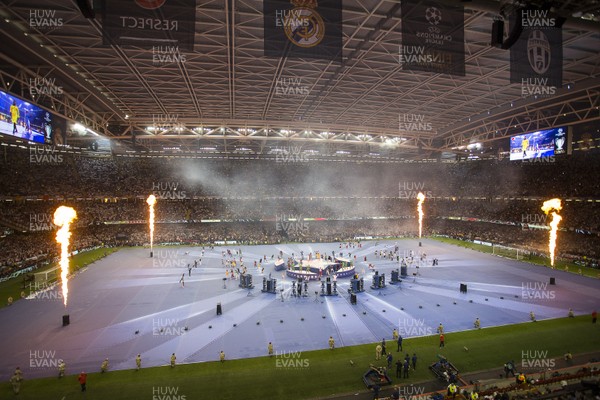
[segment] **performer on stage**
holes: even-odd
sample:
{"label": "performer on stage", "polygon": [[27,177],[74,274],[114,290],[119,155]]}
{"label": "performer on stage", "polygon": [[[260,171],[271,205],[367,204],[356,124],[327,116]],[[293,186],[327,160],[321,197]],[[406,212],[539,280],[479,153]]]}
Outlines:
{"label": "performer on stage", "polygon": [[13,125],[13,134],[18,135],[17,125],[20,115],[18,106],[16,105],[16,101],[13,100],[13,104],[10,106],[11,120],[11,121]]}
{"label": "performer on stage", "polygon": [[527,150],[529,147],[529,140],[526,138],[525,137],[522,141],[521,148],[522,146],[522,157],[524,160],[527,156]]}

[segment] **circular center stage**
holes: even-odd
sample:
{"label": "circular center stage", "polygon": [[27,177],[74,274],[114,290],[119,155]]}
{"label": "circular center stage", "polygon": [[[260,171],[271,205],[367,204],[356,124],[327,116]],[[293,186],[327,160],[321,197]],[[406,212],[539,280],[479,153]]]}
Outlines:
{"label": "circular center stage", "polygon": [[294,260],[294,265],[288,268],[286,272],[288,276],[295,279],[310,280],[319,280],[321,277],[334,274],[338,278],[352,277],[355,272],[355,268],[351,261],[352,260],[337,257],[332,260],[327,260],[322,258],[318,258],[309,260]]}

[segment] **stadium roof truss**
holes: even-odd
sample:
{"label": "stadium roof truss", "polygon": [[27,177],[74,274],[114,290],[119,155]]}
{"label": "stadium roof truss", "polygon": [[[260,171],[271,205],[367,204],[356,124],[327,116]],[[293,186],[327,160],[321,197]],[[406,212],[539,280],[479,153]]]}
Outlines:
{"label": "stadium roof truss", "polygon": [[[555,13],[569,18],[563,26],[563,85],[553,96],[523,98],[520,84],[510,84],[510,51],[490,46],[491,25],[508,1],[476,0],[464,3],[466,77],[403,70],[398,54],[402,39],[399,0],[343,0],[343,62],[265,57],[263,53],[262,0],[206,0],[197,2],[194,52],[184,52],[185,62],[155,65],[151,49],[102,45],[102,18],[85,19],[73,0],[54,1],[51,6],[63,20],[62,26],[44,30],[29,24],[31,10],[50,8],[45,0],[4,0],[0,9],[2,42],[0,83],[10,91],[31,99],[30,86],[39,78],[52,78],[62,93],[39,94],[33,100],[100,135],[115,139],[124,148],[136,147],[151,151],[166,147],[187,151],[205,148],[227,153],[266,154],[281,146],[296,146],[318,152],[394,154],[418,158],[436,151],[457,151],[472,142],[486,143],[520,132],[558,125],[569,125],[599,119],[600,63],[600,3],[594,0],[554,1]],[[419,116],[429,129],[399,130],[401,116]],[[287,81],[303,87],[302,94],[281,95],[280,83]]]}

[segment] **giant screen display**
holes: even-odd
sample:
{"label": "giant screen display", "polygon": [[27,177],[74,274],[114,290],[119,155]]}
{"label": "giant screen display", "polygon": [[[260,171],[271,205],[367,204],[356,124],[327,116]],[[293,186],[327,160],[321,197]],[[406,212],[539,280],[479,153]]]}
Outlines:
{"label": "giant screen display", "polygon": [[523,160],[548,157],[565,153],[567,134],[567,127],[558,127],[550,129],[537,131],[511,137],[510,140],[510,160]]}
{"label": "giant screen display", "polygon": [[57,144],[64,143],[66,126],[66,121],[58,116],[14,95],[0,90],[0,134],[9,135],[42,144]]}

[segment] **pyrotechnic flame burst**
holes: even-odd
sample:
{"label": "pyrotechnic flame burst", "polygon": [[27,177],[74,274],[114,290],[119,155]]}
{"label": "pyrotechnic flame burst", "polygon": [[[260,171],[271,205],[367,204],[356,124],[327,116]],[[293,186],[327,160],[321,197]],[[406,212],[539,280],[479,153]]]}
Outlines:
{"label": "pyrotechnic flame burst", "polygon": [[155,220],[155,213],[154,206],[156,203],[156,198],[155,196],[151,194],[147,199],[147,201],[146,201],[149,206],[149,221],[150,237],[150,241],[151,251],[153,247],[154,226]]}
{"label": "pyrotechnic flame burst", "polygon": [[562,218],[557,212],[562,209],[561,200],[556,198],[543,202],[542,210],[547,216],[550,212],[552,216],[552,221],[550,222],[550,226],[549,249],[551,261],[551,266],[554,266],[555,253],[557,236],[557,232],[558,226]]}
{"label": "pyrotechnic flame burst", "polygon": [[418,202],[417,208],[419,221],[419,238],[421,238],[422,234],[422,225],[423,217],[424,215],[422,206],[425,199],[425,195],[423,193],[419,192],[417,196]]}
{"label": "pyrotechnic flame burst", "polygon": [[64,206],[60,206],[55,212],[53,221],[56,226],[61,227],[56,234],[56,242],[61,245],[61,255],[60,260],[61,276],[63,300],[65,307],[67,306],[68,290],[69,254],[68,250],[71,234],[69,229],[71,222],[78,216],[73,208]]}

